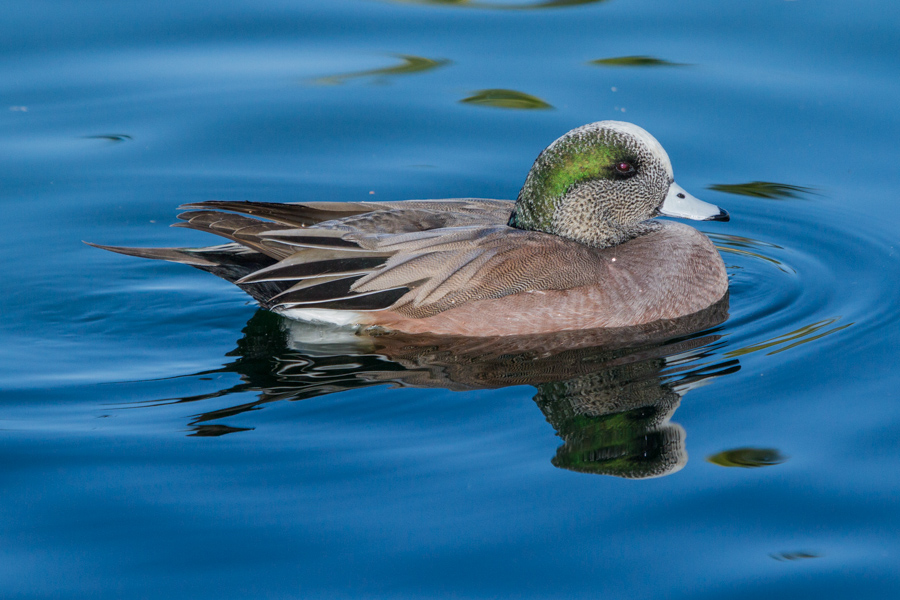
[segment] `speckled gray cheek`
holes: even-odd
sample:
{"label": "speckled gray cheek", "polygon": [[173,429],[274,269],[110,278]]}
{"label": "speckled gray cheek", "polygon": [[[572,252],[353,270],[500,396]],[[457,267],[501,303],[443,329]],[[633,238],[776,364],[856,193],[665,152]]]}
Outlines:
{"label": "speckled gray cheek", "polygon": [[[648,197],[645,202],[640,200],[641,185],[622,185],[626,182],[613,182],[602,180],[594,180],[582,184],[571,190],[559,204],[553,216],[553,230],[559,235],[593,247],[607,247],[619,244],[650,231],[655,231],[657,223],[649,220],[653,215],[653,199]],[[604,198],[603,202],[598,202],[598,197]]]}
{"label": "speckled gray cheek", "polygon": [[620,180],[594,179],[581,182],[573,186],[556,204],[552,219],[552,230],[559,235],[596,247],[610,246],[624,242],[653,228],[639,225],[655,215],[670,184],[668,165],[657,157],[643,144],[637,143],[634,138],[612,133],[607,143],[618,148],[636,164],[637,172],[632,178]]}

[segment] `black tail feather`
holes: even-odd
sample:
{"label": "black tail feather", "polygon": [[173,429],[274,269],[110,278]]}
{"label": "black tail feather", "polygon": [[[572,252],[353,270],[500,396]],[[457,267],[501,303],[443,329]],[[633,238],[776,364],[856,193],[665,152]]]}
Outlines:
{"label": "black tail feather", "polygon": [[299,227],[314,225],[321,222],[370,212],[378,208],[365,203],[353,202],[330,202],[294,203],[289,204],[281,203],[222,201],[213,201],[185,204],[179,209],[191,209],[206,210],[211,209],[228,211],[252,216],[292,226]]}

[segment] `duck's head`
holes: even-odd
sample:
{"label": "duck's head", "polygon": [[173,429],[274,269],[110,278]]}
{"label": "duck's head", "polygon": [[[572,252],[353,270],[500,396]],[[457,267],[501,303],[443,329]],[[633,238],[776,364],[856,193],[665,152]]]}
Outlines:
{"label": "duck's head", "polygon": [[716,206],[696,199],[674,182],[672,166],[665,151],[656,139],[643,129],[633,124],[615,121],[601,121],[574,129],[556,140],[539,155],[528,174],[509,222],[509,226],[555,234],[590,246],[603,247],[619,244],[647,230],[641,223],[658,216],[668,216],[701,220],[728,220],[728,214]]}

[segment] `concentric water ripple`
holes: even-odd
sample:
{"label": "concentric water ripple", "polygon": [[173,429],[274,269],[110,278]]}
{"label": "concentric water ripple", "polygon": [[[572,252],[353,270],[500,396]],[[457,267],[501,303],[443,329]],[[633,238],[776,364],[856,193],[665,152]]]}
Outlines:
{"label": "concentric water ripple", "polygon": [[797,348],[808,343],[831,344],[863,339],[892,316],[897,284],[900,267],[900,258],[885,235],[865,227],[866,218],[855,216],[832,209],[804,204],[805,211],[785,210],[786,214],[776,217],[760,213],[741,216],[734,225],[738,232],[709,234],[721,251],[730,275],[731,316],[724,328],[728,331],[726,356],[739,357],[758,352],[770,355]]}

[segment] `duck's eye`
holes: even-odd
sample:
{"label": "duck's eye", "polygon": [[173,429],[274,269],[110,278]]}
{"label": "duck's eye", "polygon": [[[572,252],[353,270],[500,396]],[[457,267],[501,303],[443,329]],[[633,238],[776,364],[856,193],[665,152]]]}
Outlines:
{"label": "duck's eye", "polygon": [[625,161],[620,162],[616,163],[615,168],[617,172],[622,175],[627,175],[631,174],[635,172],[633,165],[629,162]]}

